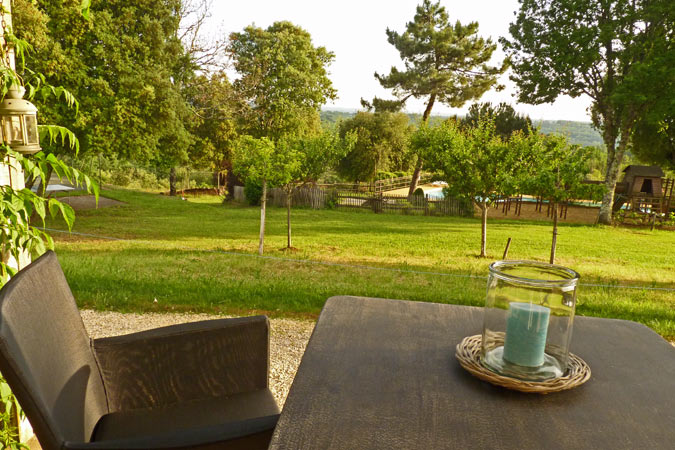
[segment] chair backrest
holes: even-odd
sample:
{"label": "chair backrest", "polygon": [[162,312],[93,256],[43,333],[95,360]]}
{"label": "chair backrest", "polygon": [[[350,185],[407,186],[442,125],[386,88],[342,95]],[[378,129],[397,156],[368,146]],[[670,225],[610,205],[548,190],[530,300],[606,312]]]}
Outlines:
{"label": "chair backrest", "polygon": [[60,448],[63,441],[80,442],[89,442],[94,428],[100,417],[108,412],[104,388],[88,337],[74,299],[54,252],[47,252],[11,279],[0,291],[0,371],[6,379],[26,414],[43,449]]}

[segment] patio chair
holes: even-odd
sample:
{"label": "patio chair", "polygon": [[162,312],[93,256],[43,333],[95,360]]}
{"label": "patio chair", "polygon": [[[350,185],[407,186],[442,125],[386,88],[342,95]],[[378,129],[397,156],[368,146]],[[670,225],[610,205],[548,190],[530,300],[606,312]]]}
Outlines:
{"label": "patio chair", "polygon": [[214,320],[165,327],[122,336],[91,340],[87,334],[70,289],[54,253],[49,251],[11,279],[0,292],[0,369],[24,410],[43,449],[247,449],[266,448],[278,418],[279,409],[268,387],[269,357],[269,320],[264,316]]}

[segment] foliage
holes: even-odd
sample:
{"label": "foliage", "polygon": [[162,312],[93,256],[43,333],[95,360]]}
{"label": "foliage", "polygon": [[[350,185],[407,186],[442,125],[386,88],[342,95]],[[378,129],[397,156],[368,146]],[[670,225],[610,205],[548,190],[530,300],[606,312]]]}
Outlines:
{"label": "foliage", "polygon": [[494,121],[497,134],[504,140],[509,139],[512,134],[517,131],[527,134],[532,130],[532,122],[528,116],[518,114],[511,105],[501,102],[498,106],[494,106],[490,103],[474,103],[469,109],[467,114],[461,121],[462,125],[473,127],[477,125],[482,118],[486,118],[490,120]]}
{"label": "foliage", "polygon": [[198,76],[189,88],[187,94],[195,113],[192,119],[192,126],[190,130],[196,138],[190,150],[190,158],[193,165],[210,168],[216,170],[223,170],[226,164],[231,158],[234,146],[238,137],[235,118],[238,102],[232,86],[225,72],[218,72],[211,74],[203,74]]}
{"label": "foliage", "polygon": [[[79,135],[82,153],[100,153],[168,166],[187,160],[187,150],[192,138],[184,124],[189,122],[190,110],[179,89],[179,82],[190,75],[192,67],[177,36],[180,1],[143,0],[132,2],[117,0],[91,3],[89,15],[83,15],[81,0],[15,0],[14,20],[17,35],[31,44],[35,51],[26,56],[26,63],[34,72],[26,71],[22,74],[27,81],[34,79],[33,73],[43,74],[44,80],[49,85],[65,86],[79,101],[81,114],[75,114],[63,103],[36,96],[42,120],[63,125]],[[46,152],[62,152],[57,146],[45,145]]]}
{"label": "foliage", "polygon": [[513,62],[514,74],[512,78],[519,86],[519,100],[531,103],[551,103],[560,95],[580,96],[587,95],[592,99],[591,115],[594,124],[602,133],[607,153],[605,188],[599,221],[610,224],[614,190],[623,158],[627,150],[636,124],[652,107],[661,103],[663,93],[660,88],[663,83],[672,85],[674,74],[665,61],[666,55],[672,55],[673,36],[675,32],[675,11],[670,0],[637,1],[627,0],[560,0],[551,2],[540,0],[520,0],[521,7],[515,22],[510,25],[511,39],[501,40]]}
{"label": "foliage", "polygon": [[409,172],[401,171],[392,172],[382,171],[378,171],[375,180],[377,181],[381,180],[385,180],[403,177],[409,176],[410,174]]}
{"label": "foliage", "polygon": [[293,179],[293,174],[300,168],[300,163],[294,150],[286,148],[280,151],[282,147],[277,145],[271,140],[267,138],[254,138],[250,136],[241,136],[233,156],[233,168],[236,174],[245,180],[249,180],[259,183],[267,183],[268,187],[276,187],[284,185]]}
{"label": "foliage", "polygon": [[23,416],[23,412],[10,389],[4,377],[0,376],[0,448],[10,450],[29,449],[26,445],[20,443],[17,425],[17,419]]}
{"label": "foliage", "polygon": [[[45,198],[46,184],[52,173],[74,184],[85,186],[88,192],[93,192],[98,202],[98,187],[90,178],[78,170],[69,166],[51,154],[40,152],[28,159],[3,143],[0,147],[0,159],[8,168],[10,183],[0,187],[0,287],[19,270],[26,257],[35,258],[54,246],[52,238],[41,229],[35,226],[36,220],[44,228],[46,217],[63,218],[68,229],[72,229],[75,216],[72,207],[52,198]],[[5,62],[8,46],[1,45],[0,84],[0,98],[4,98],[9,90],[25,86],[29,98],[40,97],[44,100],[59,102],[63,107],[78,109],[78,103],[69,91],[61,87],[55,87],[48,83],[44,75],[26,67],[26,59],[33,47],[26,41],[13,34],[13,30],[2,28],[4,41],[13,47],[17,58],[16,64],[19,74]],[[6,380],[0,376],[0,444],[7,449],[25,449],[18,436],[18,419],[23,415],[20,407]],[[79,141],[68,128],[52,125],[40,127],[41,138],[48,139],[47,144],[58,144],[59,136],[62,146],[68,142],[71,149],[79,151]],[[37,194],[26,188],[16,189],[12,179],[21,170],[27,179],[43,179],[41,192]],[[87,16],[89,9],[89,1],[80,0],[80,13]]]}
{"label": "foliage", "polygon": [[448,121],[437,127],[422,127],[412,137],[411,144],[430,161],[430,167],[439,170],[448,184],[448,190],[451,194],[469,199],[478,205],[489,205],[499,198],[517,193],[520,188],[534,161],[533,157],[540,149],[536,138],[518,133],[514,134],[511,143],[504,141],[498,136],[494,123],[488,119],[481,119],[475,127],[463,129],[454,121]]}
{"label": "foliage", "polygon": [[261,204],[262,190],[262,185],[258,180],[247,179],[244,183],[244,194],[247,201],[249,205],[259,206]]}
{"label": "foliage", "polygon": [[231,34],[228,49],[234,68],[240,76],[234,83],[234,89],[242,100],[241,125],[245,132],[255,137],[266,137],[276,142],[285,135],[296,135],[311,134],[318,129],[318,110],[327,100],[336,98],[336,92],[327,76],[327,67],[335,56],[323,47],[314,47],[309,32],[289,22],[276,22],[264,30],[252,25],[247,27],[241,32]]}
{"label": "foliage", "polygon": [[631,150],[638,159],[649,164],[658,165],[665,169],[675,170],[675,111],[668,118],[660,121],[653,122],[648,118],[641,119],[636,125],[633,136],[633,145]]}
{"label": "foliage", "polygon": [[490,40],[477,37],[478,23],[472,22],[465,26],[458,22],[452,25],[447,12],[440,2],[433,3],[429,0],[423,0],[422,4],[418,6],[413,21],[406,24],[406,31],[402,33],[387,29],[388,40],[399,52],[406,69],[402,71],[393,66],[388,75],[374,74],[384,88],[391,89],[399,102],[404,103],[411,97],[426,99],[427,105],[423,120],[427,120],[434,102],[438,101],[453,107],[460,107],[468,100],[480,97],[486,91],[497,84],[497,77],[507,69],[506,61],[498,67],[489,66],[488,62],[497,46]]}
{"label": "foliage", "polygon": [[[560,136],[539,136],[544,144],[537,147],[540,152],[536,154],[536,169],[525,181],[522,186],[523,192],[540,196],[549,201],[560,204],[575,199],[594,198],[598,201],[602,194],[602,187],[584,183],[590,171],[590,161],[593,155],[593,148],[574,146],[569,145],[565,138]],[[595,188],[593,193],[591,186]]]}
{"label": "foliage", "polygon": [[450,120],[437,127],[422,126],[412,137],[410,145],[430,163],[430,167],[440,172],[447,183],[446,193],[472,201],[482,212],[482,233],[481,256],[486,257],[486,230],[488,209],[497,199],[517,193],[532,169],[535,154],[541,152],[540,144],[535,134],[525,135],[520,132],[513,134],[508,142],[499,137],[494,122],[489,118],[481,118],[476,126],[462,130],[456,121]]}
{"label": "foliage", "polygon": [[268,187],[275,187],[287,185],[293,181],[295,175],[301,167],[301,162],[297,152],[282,143],[277,143],[265,137],[257,139],[247,135],[240,138],[237,146],[233,155],[233,169],[236,174],[247,183],[259,184],[261,188],[261,208],[259,254],[263,254],[264,246],[265,222],[267,191]]}
{"label": "foliage", "polygon": [[[542,134],[552,134],[552,133],[564,135],[570,143],[585,146],[603,146],[602,136],[593,127],[591,123],[574,121],[560,120],[543,120],[535,123],[534,127],[539,129]],[[346,120],[355,116],[356,112],[349,112],[329,110],[321,110],[321,121],[324,126],[331,127],[337,126],[340,121]],[[449,116],[435,115],[430,117],[429,121],[431,125],[436,125],[441,122],[450,118]],[[407,114],[412,124],[421,122],[421,114]]]}
{"label": "foliage", "polygon": [[295,137],[286,137],[279,142],[279,151],[294,159],[298,163],[289,169],[290,174],[283,186],[286,193],[287,221],[287,248],[292,249],[291,220],[292,197],[296,188],[311,183],[316,183],[329,167],[330,169],[353,148],[356,138],[354,133],[348,133],[343,140],[335,130],[325,130],[321,133],[313,136]]}
{"label": "foliage", "polygon": [[298,165],[290,180],[290,183],[297,184],[316,183],[326,171],[334,167],[354,146],[356,142],[356,134],[347,132],[342,138],[338,132],[324,129],[321,133],[311,136],[285,138],[280,144],[284,152],[293,153],[298,160]]}
{"label": "foliage", "polygon": [[412,157],[408,151],[408,141],[413,129],[406,115],[401,113],[379,112],[381,113],[359,112],[352,118],[341,122],[339,126],[340,137],[344,138],[350,133],[354,133],[356,140],[352,149],[339,163],[337,168],[340,175],[351,181],[373,181],[378,171],[406,171],[410,169],[412,164]]}

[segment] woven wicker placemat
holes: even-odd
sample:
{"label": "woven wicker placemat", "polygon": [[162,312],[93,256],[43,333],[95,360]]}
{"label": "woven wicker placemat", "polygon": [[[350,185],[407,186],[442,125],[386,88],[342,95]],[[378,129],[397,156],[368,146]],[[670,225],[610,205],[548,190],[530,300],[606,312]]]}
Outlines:
{"label": "woven wicker placemat", "polygon": [[545,394],[570,389],[578,386],[589,380],[591,376],[591,370],[587,363],[577,356],[571,353],[569,355],[569,372],[564,376],[550,380],[539,382],[521,380],[497,374],[484,367],[480,362],[482,335],[466,336],[456,347],[456,357],[462,367],[474,376],[480,379],[506,388],[523,392]]}

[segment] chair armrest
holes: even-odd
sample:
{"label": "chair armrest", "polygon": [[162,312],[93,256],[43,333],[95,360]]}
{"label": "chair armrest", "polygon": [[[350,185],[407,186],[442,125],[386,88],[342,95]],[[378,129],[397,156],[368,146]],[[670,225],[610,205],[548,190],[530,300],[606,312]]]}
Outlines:
{"label": "chair armrest", "polygon": [[110,412],[174,404],[180,402],[251,391],[268,387],[269,357],[269,320],[264,316],[212,320],[171,326],[120,336],[93,340],[92,345],[105,388]]}

